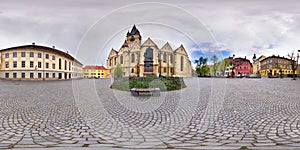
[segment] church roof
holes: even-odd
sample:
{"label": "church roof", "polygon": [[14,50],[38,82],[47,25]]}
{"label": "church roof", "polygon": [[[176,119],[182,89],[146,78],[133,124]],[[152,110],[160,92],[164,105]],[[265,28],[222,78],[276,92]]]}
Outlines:
{"label": "church roof", "polygon": [[153,46],[157,47],[157,46],[150,38],[149,36],[148,39],[141,45],[144,46]]}
{"label": "church roof", "polygon": [[[183,54],[188,55],[186,51],[186,50],[182,44],[173,52],[177,53],[178,52],[185,53]],[[179,51],[179,50],[180,50],[181,51]]]}
{"label": "church roof", "polygon": [[173,50],[169,43],[167,41],[167,43],[163,45],[161,49],[163,50],[172,51],[173,53]]}
{"label": "church roof", "polygon": [[124,47],[128,47],[128,44],[126,40],[125,39],[123,46],[122,44],[122,49]]}
{"label": "church roof", "polygon": [[135,25],[134,25],[130,33],[131,35],[140,34],[139,30],[137,29]]}

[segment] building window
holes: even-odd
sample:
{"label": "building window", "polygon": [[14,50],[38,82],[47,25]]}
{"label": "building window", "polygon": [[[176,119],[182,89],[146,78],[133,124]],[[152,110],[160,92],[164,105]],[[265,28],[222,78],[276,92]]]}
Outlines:
{"label": "building window", "polygon": [[30,73],[30,78],[34,78],[34,73]]}
{"label": "building window", "polygon": [[38,68],[41,68],[41,62],[38,62]]}
{"label": "building window", "polygon": [[133,53],[131,56],[131,62],[134,63],[135,61],[135,55]]}
{"label": "building window", "polygon": [[123,55],[121,55],[120,58],[120,63],[123,64]]}
{"label": "building window", "polygon": [[118,64],[117,63],[117,58],[115,56],[114,61],[114,65]]}
{"label": "building window", "polygon": [[166,73],[166,67],[164,67],[164,73]]}
{"label": "building window", "polygon": [[67,70],[67,61],[65,59],[64,66],[64,70]]}
{"label": "building window", "polygon": [[38,58],[42,58],[42,57],[41,53],[38,53]]}
{"label": "building window", "polygon": [[166,63],[166,61],[167,55],[165,53],[163,56],[163,62]]}
{"label": "building window", "polygon": [[244,70],[245,69],[248,67],[244,66]]}
{"label": "building window", "polygon": [[5,67],[8,68],[9,68],[9,62],[5,62]]}
{"label": "building window", "polygon": [[46,68],[49,68],[49,63],[46,63]]}
{"label": "building window", "polygon": [[48,59],[49,59],[49,54],[45,54],[45,58]]}
{"label": "building window", "polygon": [[34,64],[34,62],[32,61],[30,61],[30,68],[33,68]]}
{"label": "building window", "polygon": [[170,73],[173,73],[173,68],[170,68]]}
{"label": "building window", "polygon": [[46,78],[49,78],[49,73],[46,73]]}
{"label": "building window", "polygon": [[25,68],[25,61],[22,61],[22,68]]}
{"label": "building window", "polygon": [[21,57],[25,57],[25,52],[21,52]]}
{"label": "building window", "polygon": [[61,59],[59,59],[59,69],[61,69]]}
{"label": "building window", "polygon": [[55,78],[55,73],[52,73],[52,78]]}
{"label": "building window", "polygon": [[17,73],[13,73],[13,78],[17,78]]}
{"label": "building window", "polygon": [[22,78],[25,78],[25,73],[20,74],[22,75]]}
{"label": "building window", "polygon": [[14,61],[13,63],[13,67],[16,68],[17,68],[17,61]]}
{"label": "building window", "polygon": [[9,78],[9,73],[5,73],[5,78]]}
{"label": "building window", "polygon": [[30,52],[30,57],[34,57],[34,52]]}
{"label": "building window", "polygon": [[6,53],[5,56],[5,58],[9,58],[9,53]]}
{"label": "building window", "polygon": [[42,74],[40,73],[38,73],[38,78],[42,78]]}
{"label": "building window", "polygon": [[52,69],[55,69],[55,64],[52,64]]}
{"label": "building window", "polygon": [[55,60],[55,56],[53,54],[52,59],[53,60]]}
{"label": "building window", "polygon": [[71,62],[69,62],[69,71],[71,71]]}
{"label": "building window", "polygon": [[109,59],[109,66],[112,66],[112,59]]}
{"label": "building window", "polygon": [[180,66],[180,70],[183,71],[183,67],[184,59],[182,55],[181,57]]}
{"label": "building window", "polygon": [[[134,68],[132,68],[131,71],[131,73],[134,73]],[[103,76],[103,73],[102,74]]]}
{"label": "building window", "polygon": [[170,63],[173,63],[173,58],[171,54],[170,57]]}
{"label": "building window", "polygon": [[17,57],[17,52],[13,52],[13,57]]}

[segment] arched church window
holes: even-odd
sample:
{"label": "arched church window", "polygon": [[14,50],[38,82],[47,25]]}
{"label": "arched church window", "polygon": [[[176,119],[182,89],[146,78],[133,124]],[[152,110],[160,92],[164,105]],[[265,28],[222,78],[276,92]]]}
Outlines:
{"label": "arched church window", "polygon": [[163,58],[163,62],[166,63],[166,59],[167,57],[165,53],[164,52]]}
{"label": "arched church window", "polygon": [[134,63],[135,61],[135,55],[133,53],[131,56],[131,62]]}
{"label": "arched church window", "polygon": [[120,58],[120,63],[123,64],[123,55],[121,55]]}
{"label": "arched church window", "polygon": [[173,58],[171,54],[170,57],[170,63],[173,63]]}
{"label": "arched church window", "polygon": [[180,67],[181,69],[179,70],[183,71],[183,66],[184,60],[183,56],[181,56],[181,60],[180,63],[181,61]]}

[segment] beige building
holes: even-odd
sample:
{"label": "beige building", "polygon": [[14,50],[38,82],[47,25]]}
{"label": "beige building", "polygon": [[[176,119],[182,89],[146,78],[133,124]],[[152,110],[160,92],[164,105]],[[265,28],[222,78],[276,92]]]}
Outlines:
{"label": "beige building", "polygon": [[187,77],[192,75],[191,63],[188,56],[186,49],[182,45],[177,48],[174,51],[168,42],[160,48],[149,38],[142,43],[142,38],[138,29],[134,25],[131,31],[132,32],[128,32],[125,40],[119,51],[112,49],[109,54],[107,61],[108,77],[114,77],[114,70],[118,64],[120,64],[123,72],[123,76],[142,76],[151,75],[174,76]]}
{"label": "beige building", "polygon": [[41,46],[33,44],[31,45],[27,45],[9,48],[0,50],[0,78],[10,80],[52,80],[67,79],[82,78],[82,64],[68,53],[55,49],[55,47],[50,48],[50,47]]}
{"label": "beige building", "polygon": [[261,61],[265,59],[267,57],[263,55],[258,58],[256,58],[256,54],[254,54],[253,59],[253,65],[252,70],[253,68],[252,73],[255,74],[259,74],[261,69]]}
{"label": "beige building", "polygon": [[[290,59],[283,57],[273,55],[266,58],[261,61],[261,68],[260,72],[261,76],[277,76],[281,74],[285,76],[290,76],[293,74],[292,70],[291,63]],[[296,73],[297,75],[297,70]]]}

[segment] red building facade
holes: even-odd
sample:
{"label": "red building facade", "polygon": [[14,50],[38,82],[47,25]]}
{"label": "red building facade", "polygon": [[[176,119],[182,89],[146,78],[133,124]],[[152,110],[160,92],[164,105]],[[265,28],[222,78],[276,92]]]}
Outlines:
{"label": "red building facade", "polygon": [[233,60],[234,70],[235,74],[237,75],[248,76],[253,72],[251,72],[252,70],[252,65],[250,61],[248,59],[244,58],[236,58]]}

